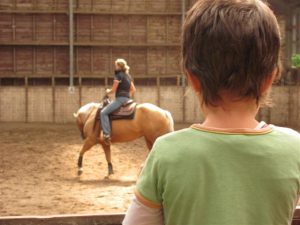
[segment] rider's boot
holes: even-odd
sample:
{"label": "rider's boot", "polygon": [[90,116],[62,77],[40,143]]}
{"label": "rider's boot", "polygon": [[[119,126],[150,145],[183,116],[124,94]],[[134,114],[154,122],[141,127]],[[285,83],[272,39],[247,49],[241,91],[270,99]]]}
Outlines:
{"label": "rider's boot", "polygon": [[102,133],[104,132],[102,131],[100,135],[100,140],[103,140],[104,144],[107,145],[111,145],[111,139],[110,135]]}

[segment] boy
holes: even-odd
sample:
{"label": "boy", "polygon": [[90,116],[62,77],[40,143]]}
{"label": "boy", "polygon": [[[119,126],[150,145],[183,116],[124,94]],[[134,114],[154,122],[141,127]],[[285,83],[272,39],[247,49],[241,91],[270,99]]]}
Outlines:
{"label": "boy", "polygon": [[201,124],[196,124],[189,128],[169,134],[157,140],[149,156],[137,183],[134,201],[128,211],[123,224],[128,225],[160,224],[173,225],[286,225],[290,224],[300,191],[300,136],[297,132],[287,128],[282,128],[256,121],[255,117],[260,105],[266,102],[267,95],[273,81],[279,73],[279,65],[280,37],[278,24],[274,15],[267,5],[260,0],[199,0],[188,13],[184,24],[182,46],[183,67],[189,81],[199,99],[206,120]]}

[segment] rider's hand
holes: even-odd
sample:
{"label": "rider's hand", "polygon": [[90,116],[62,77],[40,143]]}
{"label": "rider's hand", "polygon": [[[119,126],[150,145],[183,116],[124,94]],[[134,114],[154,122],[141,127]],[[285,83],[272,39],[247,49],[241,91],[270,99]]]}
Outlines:
{"label": "rider's hand", "polygon": [[112,89],[106,89],[106,94],[110,94],[111,90]]}

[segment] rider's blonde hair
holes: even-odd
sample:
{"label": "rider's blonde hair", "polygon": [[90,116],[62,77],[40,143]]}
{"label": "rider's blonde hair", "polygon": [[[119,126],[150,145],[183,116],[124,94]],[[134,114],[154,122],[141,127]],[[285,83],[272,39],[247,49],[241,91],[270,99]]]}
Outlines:
{"label": "rider's blonde hair", "polygon": [[115,63],[115,64],[119,66],[121,70],[128,74],[129,74],[129,70],[130,68],[127,64],[127,62],[123,59],[120,58],[116,60]]}

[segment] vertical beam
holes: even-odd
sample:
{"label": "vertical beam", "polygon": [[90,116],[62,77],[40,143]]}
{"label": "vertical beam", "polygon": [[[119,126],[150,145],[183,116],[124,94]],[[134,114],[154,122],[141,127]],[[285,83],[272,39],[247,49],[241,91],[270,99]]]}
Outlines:
{"label": "vertical beam", "polygon": [[74,28],[73,24],[74,20],[73,9],[73,0],[69,0],[69,77],[69,86],[73,88],[74,86],[74,49]]}
{"label": "vertical beam", "polygon": [[17,8],[16,0],[13,0],[13,9],[16,10]]}
{"label": "vertical beam", "polygon": [[[148,69],[149,71],[149,47],[147,47],[146,50],[146,73],[147,77],[149,73]],[[149,25],[149,16],[146,16],[146,44],[148,44],[149,40],[148,35],[149,31],[148,33]],[[147,0],[146,2],[146,9],[147,7]]]}
{"label": "vertical beam", "polygon": [[55,103],[56,105],[55,96],[55,78],[56,77],[52,76],[52,122],[55,123],[55,113],[56,107]]}
{"label": "vertical beam", "polygon": [[296,28],[295,26],[296,32],[296,41],[297,39],[296,46],[296,51],[298,55],[300,51],[300,10],[298,9],[295,10],[296,18]]}
{"label": "vertical beam", "polygon": [[78,79],[80,80],[78,80],[79,84],[78,83],[79,86],[79,107],[83,106],[82,105],[82,78],[81,75]]}
{"label": "vertical beam", "polygon": [[54,41],[55,42],[57,38],[56,37],[56,16],[57,15],[53,14],[52,21],[52,25],[53,33],[52,31],[53,36],[52,37],[52,41]]}
{"label": "vertical beam", "polygon": [[36,57],[37,59],[36,54],[37,56],[36,52],[36,48],[38,47],[34,46],[32,48],[32,63],[33,61],[32,66],[32,74],[35,75],[37,71],[37,66]]}
{"label": "vertical beam", "polygon": [[13,74],[15,75],[17,72],[16,57],[16,48],[14,45],[13,50]]}
{"label": "vertical beam", "polygon": [[297,39],[296,29],[297,23],[296,19],[296,15],[297,14],[293,13],[292,20],[292,50],[291,48],[292,52],[291,51],[292,55],[295,54],[296,54],[296,44],[297,40],[296,37]]}
{"label": "vertical beam", "polygon": [[15,14],[12,14],[12,33],[13,43],[16,39],[16,23]]}
{"label": "vertical beam", "polygon": [[[181,122],[186,122],[186,92],[187,90],[186,85],[187,87],[186,83],[186,79],[184,75],[182,75],[182,84],[183,94],[182,105],[183,115],[182,113],[183,117],[182,119],[183,121]],[[182,27],[183,29],[184,19],[185,21],[186,5],[186,0],[182,0]]]}
{"label": "vertical beam", "polygon": [[[15,42],[16,40],[16,23],[15,14],[12,14],[12,41]],[[16,52],[15,45],[12,49],[13,56],[12,61],[13,59],[13,73],[15,76],[16,72]],[[14,10],[16,7],[16,1],[14,0],[13,2],[14,6]]]}
{"label": "vertical beam", "polygon": [[36,30],[37,32],[36,23],[36,15],[34,14],[32,14],[32,40],[35,41],[37,40],[37,33]]}
{"label": "vertical beam", "polygon": [[75,49],[76,52],[75,57],[76,58],[75,63],[76,61],[75,67],[75,71],[78,76],[80,72],[79,71],[79,49],[78,45]]}
{"label": "vertical beam", "polygon": [[57,0],[53,0],[52,10],[53,8],[53,10],[57,10]]}
{"label": "vertical beam", "polygon": [[28,98],[28,78],[27,76],[23,79],[25,79],[25,121],[27,124],[28,120],[28,107],[29,109],[28,105],[28,101],[29,103]]}
{"label": "vertical beam", "polygon": [[53,65],[52,76],[54,76],[56,72],[56,54],[57,56],[56,51],[56,47],[53,47]]}
{"label": "vertical beam", "polygon": [[[1,77],[0,79],[0,98],[1,100],[2,89],[1,91],[2,87],[1,82]],[[0,123],[2,121],[1,114],[1,103],[0,106]]]}
{"label": "vertical beam", "polygon": [[164,75],[169,75],[168,72],[168,67],[169,69],[168,62],[168,47],[166,47],[164,48],[165,60],[165,68]]}
{"label": "vertical beam", "polygon": [[165,30],[166,34],[165,41],[166,45],[168,43],[169,35],[169,30],[168,32],[169,28],[169,23],[168,25],[169,21],[169,16],[166,16]]}
{"label": "vertical beam", "polygon": [[292,22],[292,14],[290,14],[286,16],[286,23],[285,46],[285,53],[286,55],[285,60],[286,58],[285,64],[288,68],[291,67],[291,61],[290,59],[292,55]]}
{"label": "vertical beam", "polygon": [[35,10],[37,9],[37,1],[35,0],[33,0],[32,8]]}
{"label": "vertical beam", "polygon": [[161,96],[160,89],[160,76],[158,75],[156,79],[157,87],[157,104],[159,107],[161,103],[160,100],[160,94]]}
{"label": "vertical beam", "polygon": [[90,31],[91,29],[90,36],[90,41],[93,42],[94,40],[94,31],[93,33],[94,27],[94,15],[92,14],[93,15],[89,15],[91,16],[90,25]]}
{"label": "vertical beam", "polygon": [[92,45],[90,48],[91,62],[91,69],[90,67],[91,71],[92,76],[94,73],[94,48]]}
{"label": "vertical beam", "polygon": [[57,53],[57,47],[53,47],[53,69],[51,79],[52,83],[51,81],[52,95],[52,122],[55,123],[55,112],[56,108],[55,103],[55,76],[57,69],[56,65]]}
{"label": "vertical beam", "polygon": [[[16,23],[15,14],[13,14],[12,17],[12,37],[14,43],[16,40]],[[16,52],[15,45],[12,49],[13,53],[13,74],[16,74]],[[16,6],[16,1],[14,0],[14,9]]]}

